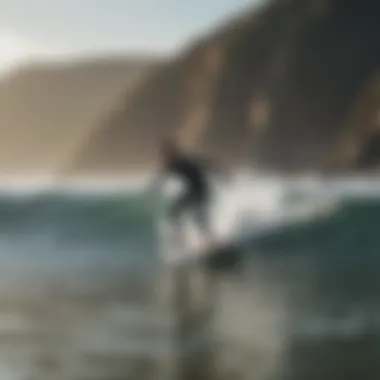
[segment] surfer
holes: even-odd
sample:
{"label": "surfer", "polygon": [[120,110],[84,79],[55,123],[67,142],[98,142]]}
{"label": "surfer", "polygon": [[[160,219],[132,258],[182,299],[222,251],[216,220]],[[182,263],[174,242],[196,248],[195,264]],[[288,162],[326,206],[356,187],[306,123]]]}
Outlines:
{"label": "surfer", "polygon": [[162,161],[160,170],[157,177],[157,181],[161,182],[166,177],[172,175],[181,179],[185,186],[185,193],[169,205],[168,215],[173,224],[179,223],[184,215],[188,214],[192,215],[195,225],[201,234],[204,242],[208,247],[214,242],[209,210],[212,199],[212,194],[209,175],[210,171],[224,176],[225,173],[214,163],[201,157],[190,155],[185,152],[174,142],[170,140],[164,142],[160,149],[160,156]]}

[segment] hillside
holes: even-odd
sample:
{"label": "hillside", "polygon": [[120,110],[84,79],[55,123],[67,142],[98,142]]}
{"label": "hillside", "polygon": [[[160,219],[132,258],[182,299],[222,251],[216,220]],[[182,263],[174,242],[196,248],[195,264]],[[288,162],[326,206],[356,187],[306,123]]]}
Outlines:
{"label": "hillside", "polygon": [[9,77],[5,77],[0,83],[0,169],[2,173],[41,173],[45,174],[55,172],[76,150],[86,140],[101,118],[112,110],[113,105],[122,96],[126,98],[153,63],[148,59],[113,58],[115,59],[97,59],[65,64],[38,65],[22,68]]}
{"label": "hillside", "polygon": [[380,74],[380,2],[376,0],[277,0],[221,26],[210,35],[196,42],[177,58],[158,70],[129,98],[122,99],[117,109],[103,119],[96,131],[67,168],[76,173],[120,173],[129,167],[152,165],[154,158],[156,143],[166,134],[177,134],[189,144],[193,144],[215,156],[233,162],[249,162],[263,169],[288,171],[303,170],[341,170],[373,167],[380,163],[379,93],[378,78]]}

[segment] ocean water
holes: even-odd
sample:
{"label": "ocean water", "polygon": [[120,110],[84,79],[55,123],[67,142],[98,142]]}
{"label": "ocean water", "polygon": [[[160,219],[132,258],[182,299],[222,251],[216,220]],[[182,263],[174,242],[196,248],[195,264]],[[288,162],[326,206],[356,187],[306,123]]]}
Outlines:
{"label": "ocean water", "polygon": [[[380,329],[380,187],[375,181],[353,180],[325,182],[312,178],[293,180],[240,178],[215,209],[215,220],[221,221],[220,230],[226,234],[228,227],[238,230],[245,242],[243,270],[237,274],[221,276],[213,316],[213,331],[218,344],[219,378],[285,380],[301,380],[380,379]],[[99,191],[60,189],[18,192],[3,188],[0,198],[0,379],[146,379],[169,378],[154,361],[174,339],[167,321],[157,307],[158,287],[162,266],[158,252],[162,243],[157,228],[157,206],[153,198],[142,198],[138,189],[112,191],[106,188]]]}

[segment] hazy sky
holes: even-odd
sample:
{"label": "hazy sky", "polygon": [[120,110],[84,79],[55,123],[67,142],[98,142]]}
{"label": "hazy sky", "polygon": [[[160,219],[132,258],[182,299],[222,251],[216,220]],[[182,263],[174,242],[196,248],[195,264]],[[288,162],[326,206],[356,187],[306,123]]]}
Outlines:
{"label": "hazy sky", "polygon": [[186,41],[213,26],[219,21],[227,18],[251,4],[257,4],[262,0],[0,0],[0,72],[29,60],[68,57],[86,54],[133,52],[159,52],[170,53],[176,50]]}

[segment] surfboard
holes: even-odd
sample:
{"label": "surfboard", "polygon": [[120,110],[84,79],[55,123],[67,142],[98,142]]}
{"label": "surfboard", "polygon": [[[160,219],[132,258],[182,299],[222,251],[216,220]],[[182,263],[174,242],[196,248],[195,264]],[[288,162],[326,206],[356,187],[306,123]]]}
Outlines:
{"label": "surfboard", "polygon": [[170,238],[167,236],[162,241],[168,243],[162,247],[162,258],[167,264],[176,266],[197,265],[201,265],[208,269],[215,271],[234,270],[240,268],[243,260],[244,246],[242,241],[235,236],[235,240],[233,237],[222,239],[212,245],[212,247],[200,246],[195,247],[188,246],[184,243],[176,246],[171,243]]}

